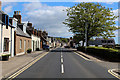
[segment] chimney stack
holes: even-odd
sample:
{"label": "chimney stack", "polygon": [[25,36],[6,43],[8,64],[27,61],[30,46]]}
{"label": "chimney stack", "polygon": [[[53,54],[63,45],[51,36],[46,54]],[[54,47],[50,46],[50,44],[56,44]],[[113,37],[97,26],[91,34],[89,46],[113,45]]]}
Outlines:
{"label": "chimney stack", "polygon": [[13,17],[18,19],[18,23],[21,23],[21,17],[22,19],[20,11],[14,11],[14,13]]}
{"label": "chimney stack", "polygon": [[2,10],[1,7],[2,9],[1,0],[0,2],[0,10]]}
{"label": "chimney stack", "polygon": [[28,25],[31,29],[32,27],[32,22],[31,24],[28,20],[27,27]]}

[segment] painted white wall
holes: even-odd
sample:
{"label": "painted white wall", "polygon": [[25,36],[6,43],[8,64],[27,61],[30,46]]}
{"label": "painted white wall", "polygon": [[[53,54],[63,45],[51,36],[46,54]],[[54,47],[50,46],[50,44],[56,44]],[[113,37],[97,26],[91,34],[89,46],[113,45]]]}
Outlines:
{"label": "painted white wall", "polygon": [[14,57],[14,48],[15,50],[14,45],[14,34],[15,28],[12,28],[12,35],[11,33],[12,37],[12,52],[11,57]]}
{"label": "painted white wall", "polygon": [[[6,28],[6,25],[3,25],[3,29],[2,38],[2,53],[7,53],[11,54],[11,57],[15,56],[14,55],[14,28],[12,28],[12,34],[11,33],[11,27],[9,25],[7,30]],[[9,38],[9,51],[5,52],[4,51],[4,38]],[[12,52],[11,49],[11,41],[12,43]],[[12,39],[11,36],[11,34],[12,35]],[[11,52],[10,53],[10,51],[11,51]]]}
{"label": "painted white wall", "polygon": [[[36,50],[36,48],[39,48],[40,49],[40,37],[37,37],[38,36],[32,35],[31,38],[32,38],[32,51],[35,51]],[[33,45],[33,41],[34,41],[34,45]],[[33,50],[33,46],[34,46],[34,50]],[[36,45],[36,42],[37,42],[37,45]],[[39,41],[39,44],[38,44]],[[37,46],[37,47],[36,47]]]}
{"label": "painted white wall", "polygon": [[23,26],[23,32],[26,33],[26,29],[27,25],[25,23]]}
{"label": "painted white wall", "polygon": [[52,46],[51,38],[48,38],[49,47],[53,47]]}
{"label": "painted white wall", "polygon": [[1,34],[2,30],[1,32],[2,24],[0,24],[0,55],[2,53],[1,50],[2,45],[1,47],[2,43],[1,45],[1,37],[2,39]]}
{"label": "painted white wall", "polygon": [[13,25],[11,26],[17,27],[17,21],[19,21],[15,18],[13,18],[12,21]]}

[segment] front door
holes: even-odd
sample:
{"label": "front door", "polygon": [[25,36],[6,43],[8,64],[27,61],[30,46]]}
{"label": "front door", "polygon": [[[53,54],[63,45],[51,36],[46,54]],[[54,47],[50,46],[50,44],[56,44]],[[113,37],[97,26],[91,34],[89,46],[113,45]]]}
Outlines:
{"label": "front door", "polygon": [[9,38],[4,38],[4,52],[9,51]]}

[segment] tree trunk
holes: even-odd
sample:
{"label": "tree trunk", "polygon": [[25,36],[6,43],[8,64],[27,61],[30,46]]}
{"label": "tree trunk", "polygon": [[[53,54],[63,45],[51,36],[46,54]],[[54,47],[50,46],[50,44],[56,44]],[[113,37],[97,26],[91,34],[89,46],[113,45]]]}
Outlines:
{"label": "tree trunk", "polygon": [[84,47],[85,40],[83,40],[82,47]]}

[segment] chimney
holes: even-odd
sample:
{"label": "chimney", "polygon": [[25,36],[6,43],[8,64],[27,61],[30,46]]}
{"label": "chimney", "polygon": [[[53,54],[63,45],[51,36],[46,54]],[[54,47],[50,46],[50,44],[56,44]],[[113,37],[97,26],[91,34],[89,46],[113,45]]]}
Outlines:
{"label": "chimney", "polygon": [[0,11],[2,7],[1,2],[0,0]]}
{"label": "chimney", "polygon": [[18,23],[21,23],[21,19],[22,17],[20,11],[14,11],[14,15],[12,16],[17,19],[18,19]]}
{"label": "chimney", "polygon": [[32,22],[31,24],[28,20],[27,27],[28,25],[31,29],[32,27]]}

